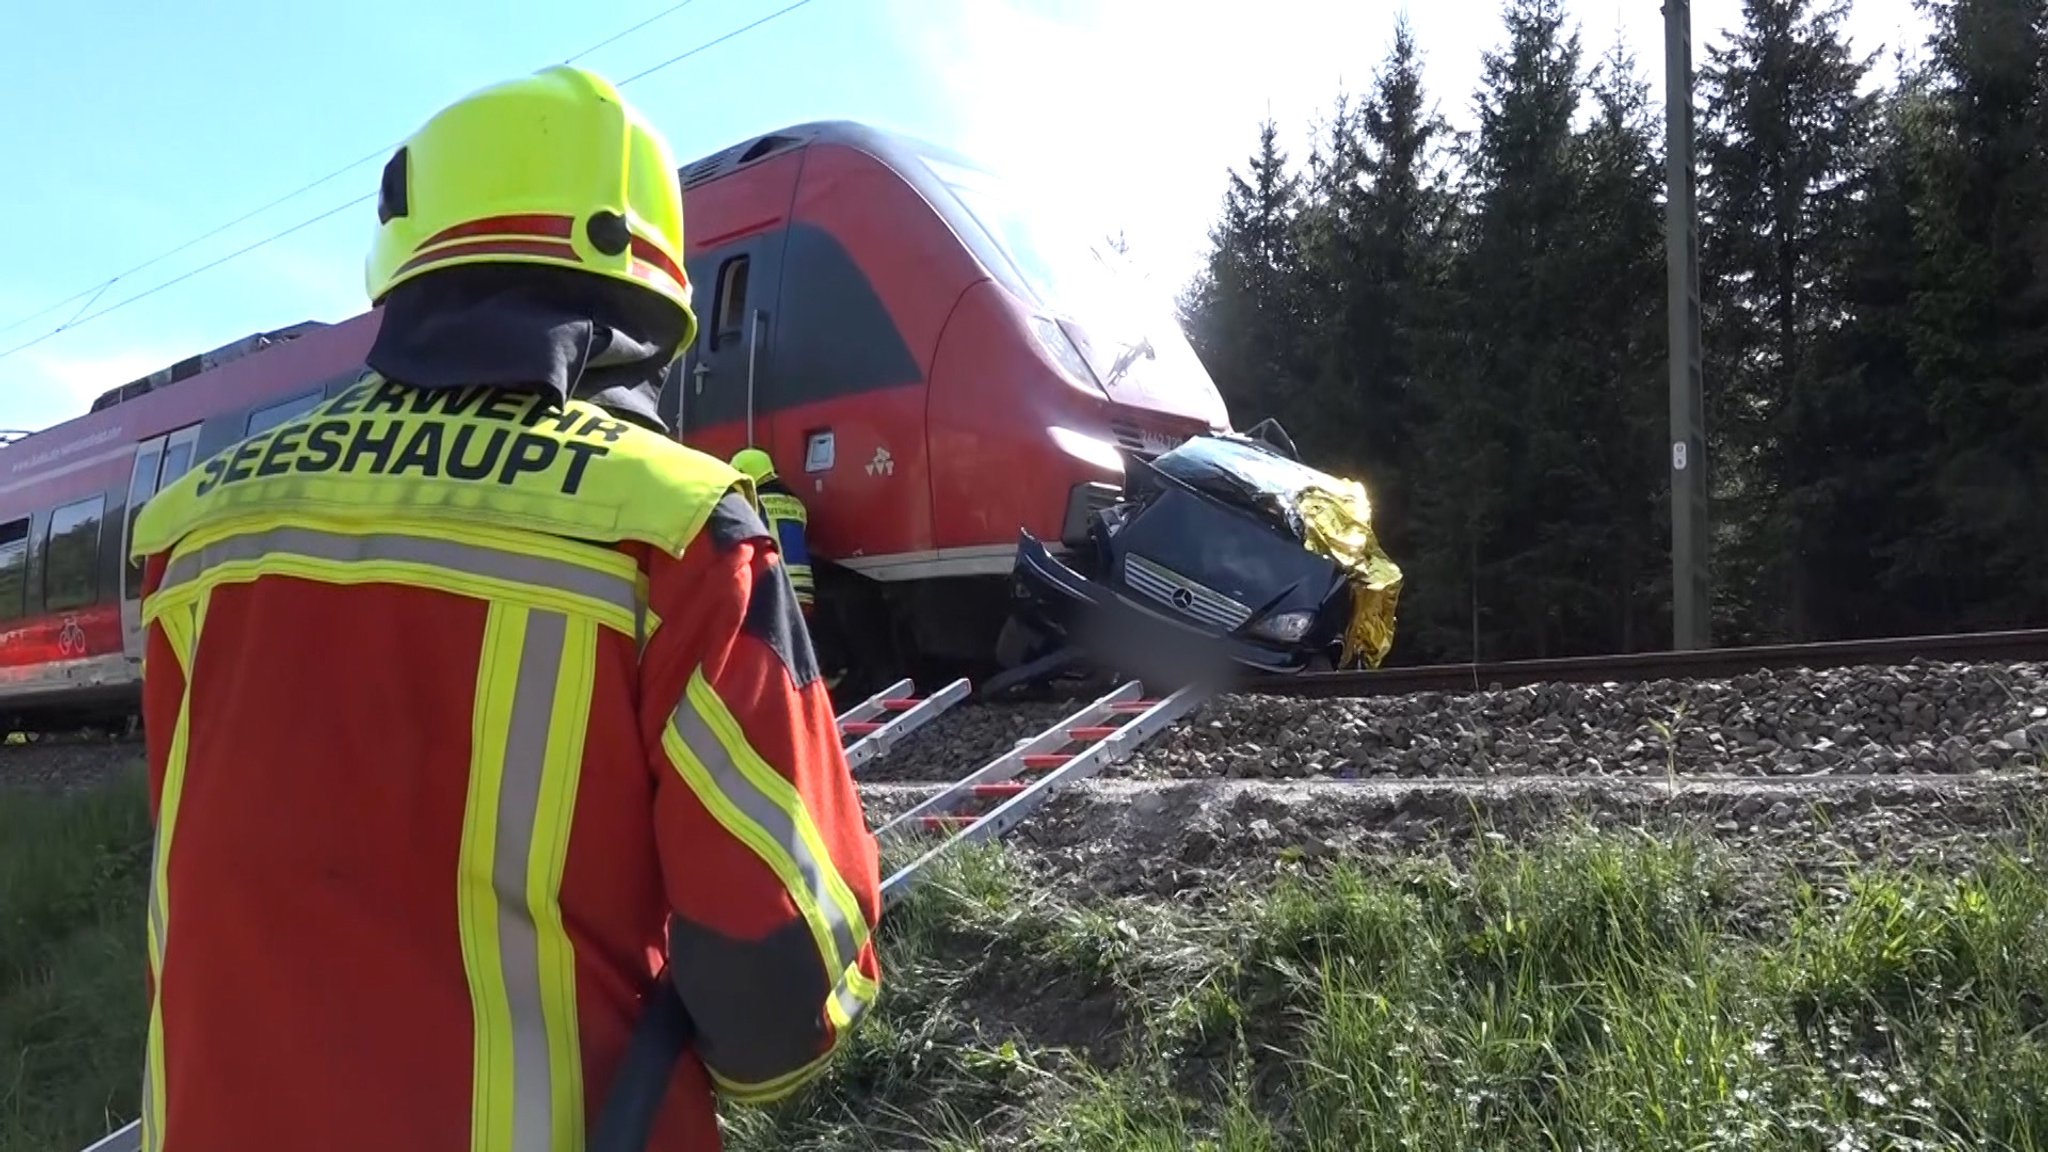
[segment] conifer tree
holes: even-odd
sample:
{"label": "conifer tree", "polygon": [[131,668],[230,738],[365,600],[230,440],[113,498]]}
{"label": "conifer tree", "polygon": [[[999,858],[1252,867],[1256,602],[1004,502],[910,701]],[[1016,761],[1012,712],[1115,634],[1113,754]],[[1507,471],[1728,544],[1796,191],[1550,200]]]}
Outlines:
{"label": "conifer tree", "polygon": [[1182,301],[1191,341],[1221,391],[1236,423],[1245,426],[1285,408],[1302,387],[1301,329],[1307,310],[1302,304],[1302,276],[1297,227],[1300,199],[1300,177],[1288,171],[1286,155],[1278,144],[1278,126],[1270,120],[1262,124],[1258,146],[1244,175],[1231,171],[1221,220],[1211,233],[1212,248],[1204,275]]}
{"label": "conifer tree", "polygon": [[1581,185],[1566,248],[1581,287],[1568,334],[1572,358],[1568,406],[1560,406],[1558,418],[1578,430],[1575,458],[1582,477],[1573,522],[1583,525],[1576,569],[1586,598],[1566,645],[1573,651],[1625,651],[1665,646],[1669,635],[1669,505],[1665,432],[1668,418],[1662,194],[1661,115],[1633,58],[1617,42],[1596,67],[1591,82],[1592,121],[1578,136]]}
{"label": "conifer tree", "polygon": [[1389,547],[1405,546],[1418,413],[1416,396],[1442,360],[1444,290],[1453,207],[1445,152],[1449,128],[1424,89],[1420,50],[1404,18],[1396,21],[1393,41],[1366,97],[1355,105],[1341,98],[1324,144],[1312,161],[1314,196],[1304,240],[1308,282],[1320,316],[1310,324],[1317,367],[1314,420],[1298,420],[1297,441],[1314,460],[1368,480]]}
{"label": "conifer tree", "polygon": [[[1417,509],[1415,539],[1417,640],[1479,657],[1552,655],[1572,647],[1570,623],[1589,599],[1579,569],[1574,525],[1585,516],[1576,373],[1568,335],[1582,306],[1572,245],[1583,169],[1572,124],[1586,90],[1576,30],[1566,30],[1562,0],[1508,0],[1504,13],[1506,45],[1485,55],[1478,107],[1479,130],[1465,158],[1469,240],[1454,272],[1456,352],[1435,392],[1420,440],[1430,484]],[[1464,644],[1446,643],[1462,630]]]}
{"label": "conifer tree", "polygon": [[1858,93],[1869,63],[1854,56],[1841,28],[1847,0],[1744,0],[1744,21],[1727,45],[1712,49],[1703,77],[1708,116],[1700,147],[1703,256],[1712,312],[1703,338],[1708,349],[1717,468],[1732,482],[1723,487],[1722,516],[1736,531],[1719,569],[1746,598],[1776,605],[1763,624],[1775,635],[1814,637],[1823,600],[1805,552],[1834,459],[1818,416],[1825,399],[1814,354],[1845,318],[1844,265],[1863,193],[1874,122],[1870,98]]}
{"label": "conifer tree", "polygon": [[2048,356],[2048,0],[1935,0],[1933,45],[1938,93],[1932,129],[1918,158],[1925,175],[1917,212],[1923,276],[1911,310],[1912,354],[1937,439],[1920,469],[1926,500],[1940,510],[1909,566],[1909,574],[1936,584],[1957,623],[1971,627],[2012,626],[2048,618],[2048,576],[2039,560],[2041,541],[2048,538]]}

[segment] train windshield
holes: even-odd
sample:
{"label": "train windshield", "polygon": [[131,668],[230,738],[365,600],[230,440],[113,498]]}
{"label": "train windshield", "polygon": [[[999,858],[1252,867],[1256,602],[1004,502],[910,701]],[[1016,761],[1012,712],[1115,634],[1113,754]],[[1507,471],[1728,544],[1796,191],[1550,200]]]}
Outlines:
{"label": "train windshield", "polygon": [[928,157],[924,160],[1007,259],[1041,307],[1082,314],[1105,305],[1113,295],[1130,290],[1119,286],[1125,266],[1106,242],[1091,244],[1073,232],[1049,225],[1045,212],[1027,212],[1001,182],[987,173]]}
{"label": "train windshield", "polygon": [[1086,229],[1048,203],[1021,194],[987,173],[926,154],[923,161],[955,199],[948,211],[982,234],[985,257],[1005,266],[990,270],[1041,309],[1078,325],[1080,352],[1108,396],[1119,403],[1196,418],[1215,427],[1226,427],[1228,416],[1219,394],[1180,327],[1169,296],[1111,245],[1106,235],[1091,240]]}

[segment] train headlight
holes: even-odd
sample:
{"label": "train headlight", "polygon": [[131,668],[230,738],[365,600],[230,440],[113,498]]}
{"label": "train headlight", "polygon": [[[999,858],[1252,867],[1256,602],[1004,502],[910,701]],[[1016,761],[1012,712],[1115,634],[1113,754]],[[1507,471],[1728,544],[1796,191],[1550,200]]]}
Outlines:
{"label": "train headlight", "polygon": [[1254,634],[1284,643],[1297,643],[1307,632],[1314,620],[1315,612],[1302,610],[1281,613],[1259,622],[1252,630]]}
{"label": "train headlight", "polygon": [[1102,471],[1121,475],[1124,471],[1124,458],[1115,443],[1061,426],[1051,426],[1046,430],[1056,446],[1064,453]]}

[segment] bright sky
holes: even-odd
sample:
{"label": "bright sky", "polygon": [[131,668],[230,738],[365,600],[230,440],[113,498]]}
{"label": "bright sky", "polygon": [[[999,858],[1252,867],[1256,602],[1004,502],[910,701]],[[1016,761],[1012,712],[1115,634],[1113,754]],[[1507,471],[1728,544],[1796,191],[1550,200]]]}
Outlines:
{"label": "bright sky", "polygon": [[[108,0],[88,4],[10,4],[0,30],[0,150],[13,161],[0,195],[0,217],[15,222],[0,276],[0,428],[37,428],[81,414],[98,392],[251,333],[311,319],[338,321],[363,310],[362,260],[375,214],[366,201],[128,305],[125,300],[370,192],[386,150],[448,99],[579,52],[673,6],[675,0],[364,0],[326,6],[255,0]],[[1386,50],[1398,4],[1357,0],[1225,0],[804,0],[800,7],[626,87],[686,161],[781,125],[826,118],[865,119],[953,147],[1075,202],[1070,219],[1096,234],[1125,230],[1135,259],[1176,290],[1200,261],[1230,166],[1242,165],[1269,113],[1297,161],[1306,153],[1306,131],[1342,88],[1362,92]],[[1412,0],[1407,6],[1435,97],[1455,124],[1467,125],[1482,52],[1502,38],[1496,0]],[[578,61],[620,80],[788,7],[797,0],[697,0]],[[1662,17],[1656,0],[1568,0],[1590,59],[1621,37],[1662,100]],[[1919,48],[1924,32],[1910,0],[1856,0],[1849,28],[1860,49]],[[99,284],[360,158],[359,167],[99,290]],[[1741,0],[1694,0],[1695,65],[1739,18]],[[77,317],[84,321],[31,347],[20,346]]]}

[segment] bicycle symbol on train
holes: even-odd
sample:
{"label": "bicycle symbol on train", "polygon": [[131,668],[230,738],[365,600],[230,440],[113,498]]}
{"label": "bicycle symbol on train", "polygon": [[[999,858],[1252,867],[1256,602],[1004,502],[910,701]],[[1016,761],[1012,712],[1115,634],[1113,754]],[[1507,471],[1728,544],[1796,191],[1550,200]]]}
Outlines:
{"label": "bicycle symbol on train", "polygon": [[87,649],[87,640],[85,632],[75,615],[66,615],[63,620],[58,637],[58,648],[61,655],[75,657],[85,656]]}

